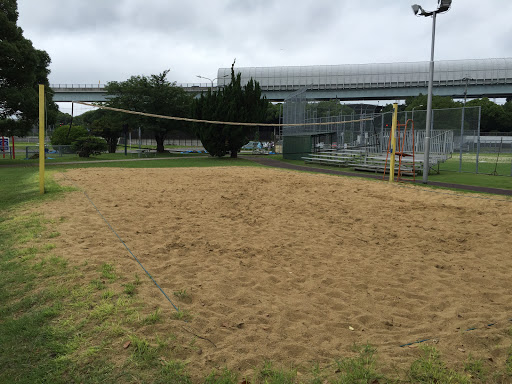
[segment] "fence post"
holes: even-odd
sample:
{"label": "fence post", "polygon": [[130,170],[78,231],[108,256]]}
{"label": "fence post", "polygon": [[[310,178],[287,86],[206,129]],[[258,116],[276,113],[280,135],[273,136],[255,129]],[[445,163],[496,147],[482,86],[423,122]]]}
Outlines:
{"label": "fence post", "polygon": [[384,143],[383,145],[384,137],[384,113],[382,113],[381,116],[381,130],[380,147],[380,152],[383,152],[384,150]]}
{"label": "fence post", "polygon": [[461,127],[460,144],[460,148],[459,153],[460,151],[459,158],[459,173],[462,172],[462,168],[463,148],[462,149],[463,142],[464,129],[465,111],[465,107],[464,105],[462,109],[461,120]]}
{"label": "fence post", "polygon": [[479,108],[478,118],[477,135],[477,145],[476,164],[476,172],[478,175],[479,161],[480,143],[480,135],[481,113],[481,105]]}

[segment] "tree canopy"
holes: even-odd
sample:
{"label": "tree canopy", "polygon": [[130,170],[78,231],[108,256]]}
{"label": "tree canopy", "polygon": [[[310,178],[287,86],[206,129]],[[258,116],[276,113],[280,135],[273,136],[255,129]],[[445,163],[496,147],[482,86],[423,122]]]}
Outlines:
{"label": "tree canopy", "polygon": [[85,126],[93,136],[98,136],[104,138],[108,145],[108,153],[115,153],[117,148],[117,144],[124,131],[123,126],[129,122],[129,115],[123,113],[102,109],[97,109],[86,112],[79,116],[81,124]]}
{"label": "tree canopy", "polygon": [[311,117],[314,112],[316,117],[323,117],[338,116],[341,114],[351,114],[355,111],[353,109],[343,104],[339,100],[333,99],[332,100],[315,102],[309,103],[306,106],[306,112],[310,111],[309,112]]}
{"label": "tree canopy", "polygon": [[56,127],[51,136],[51,141],[52,145],[70,145],[80,137],[88,136],[89,134],[86,128],[78,125],[72,125],[70,126],[65,125]]}
{"label": "tree canopy", "polygon": [[[231,82],[223,88],[215,92],[209,90],[207,94],[202,94],[200,98],[194,100],[193,107],[193,114],[196,119],[236,122],[263,122],[267,119],[268,101],[261,94],[260,84],[252,79],[242,88],[241,81],[241,74],[234,75],[234,62],[231,69]],[[196,133],[206,150],[213,156],[221,157],[229,153],[231,157],[236,158],[241,147],[246,144],[254,137],[257,127],[200,123],[196,125]]]}
{"label": "tree canopy", "polygon": [[8,136],[12,135],[25,136],[38,120],[38,84],[45,84],[47,105],[47,119],[49,124],[53,124],[56,118],[58,109],[52,98],[52,94],[48,81],[50,58],[46,51],[34,49],[31,41],[23,37],[23,30],[17,26],[18,14],[16,0],[0,0],[0,130],[0,134]]}
{"label": "tree canopy", "polygon": [[511,130],[512,127],[508,126],[507,128],[507,114],[505,111],[503,106],[499,105],[484,97],[485,98],[471,100],[467,102],[467,106],[481,106],[481,132],[489,132],[493,131],[498,132],[507,131]]}
{"label": "tree canopy", "polygon": [[[454,101],[453,98],[446,96],[440,96],[432,95],[432,109],[458,108],[462,107],[462,103]],[[420,94],[419,96],[406,98],[405,102],[405,106],[404,110],[410,111],[414,108],[418,110],[422,109],[425,110],[427,109],[427,95]]]}
{"label": "tree canopy", "polygon": [[[166,70],[157,75],[145,76],[132,76],[128,80],[121,82],[109,82],[105,88],[110,98],[106,105],[118,108],[147,113],[167,116],[184,117],[188,116],[193,98],[182,88],[176,85],[176,82],[170,82],[165,78],[170,70]],[[168,133],[173,130],[186,130],[187,126],[181,121],[131,115],[125,115],[131,129],[141,126],[143,130],[148,130],[153,132],[157,145],[157,152],[164,152],[164,141]]]}
{"label": "tree canopy", "polygon": [[[512,100],[507,101],[504,105],[499,105],[485,97],[480,99],[467,100],[466,107],[481,107],[480,124],[480,128],[481,132],[512,132]],[[432,102],[432,109],[445,110],[436,112],[437,119],[436,127],[443,129],[451,129],[460,127],[460,113],[454,112],[450,112],[449,109],[462,107],[463,103],[459,101],[455,101],[450,97],[445,97],[433,95]],[[410,111],[415,110],[414,118],[416,127],[423,127],[425,124],[425,111],[427,108],[427,95],[420,94],[419,96],[407,98],[404,104],[399,105],[399,111]],[[471,126],[475,129],[478,118],[476,111],[466,111],[465,119],[468,125],[470,120],[472,120]],[[392,110],[392,103],[383,108],[383,112],[387,112]]]}

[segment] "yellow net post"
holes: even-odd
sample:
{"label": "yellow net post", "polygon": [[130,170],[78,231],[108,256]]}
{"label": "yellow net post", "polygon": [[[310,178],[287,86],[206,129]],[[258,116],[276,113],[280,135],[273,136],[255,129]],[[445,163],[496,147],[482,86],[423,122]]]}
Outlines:
{"label": "yellow net post", "polygon": [[394,181],[395,155],[396,153],[396,140],[395,136],[397,127],[397,118],[398,104],[394,102],[393,106],[392,127],[392,129],[390,134],[391,146],[392,152],[390,162],[390,166],[389,181],[392,182]]}
{"label": "yellow net post", "polygon": [[44,133],[45,123],[45,106],[44,85],[39,84],[39,89],[39,184],[40,194],[44,194],[45,190],[44,186],[45,166],[45,137]]}

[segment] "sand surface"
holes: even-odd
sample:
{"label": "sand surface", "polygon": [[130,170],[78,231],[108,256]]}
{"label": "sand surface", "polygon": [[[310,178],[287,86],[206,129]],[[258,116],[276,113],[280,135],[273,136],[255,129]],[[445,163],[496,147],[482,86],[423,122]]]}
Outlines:
{"label": "sand surface", "polygon": [[[84,191],[174,302],[173,291],[186,290],[192,302],[176,304],[193,314],[193,320],[185,325],[189,330],[210,340],[196,339],[197,348],[185,354],[190,372],[202,378],[213,369],[227,367],[247,376],[266,359],[288,366],[310,369],[313,361],[325,365],[340,357],[353,356],[352,345],[369,343],[377,348],[380,369],[389,372],[405,370],[420,354],[419,349],[399,346],[425,338],[436,344],[447,362],[464,361],[469,353],[501,367],[510,342],[509,329],[512,324],[512,203],[430,191],[380,182],[252,167],[139,169],[93,168],[70,170],[56,176],[60,183],[68,185],[70,179],[83,190],[44,205],[49,216],[66,218],[58,225],[57,252],[78,264],[86,260],[93,280],[101,263],[110,263],[127,276],[144,275],[140,268],[84,195]],[[183,330],[183,322],[171,319],[173,308],[155,286],[146,278],[138,293],[148,305],[148,311],[161,307],[164,321],[147,332],[173,333],[192,339],[192,335]]]}

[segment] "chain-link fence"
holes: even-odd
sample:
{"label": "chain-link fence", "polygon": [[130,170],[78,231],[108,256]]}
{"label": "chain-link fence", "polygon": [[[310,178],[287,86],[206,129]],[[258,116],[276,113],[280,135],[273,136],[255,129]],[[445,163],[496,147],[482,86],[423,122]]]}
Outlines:
{"label": "chain-link fence", "polygon": [[[433,156],[437,163],[435,168],[442,171],[465,172],[512,176],[512,134],[485,134],[480,132],[481,107],[460,107],[462,108],[436,109],[432,110],[431,129],[431,144],[430,153],[443,156]],[[312,152],[321,149],[357,149],[372,153],[387,152],[392,122],[392,112],[363,114],[340,114],[336,116],[317,117],[313,108],[308,108],[306,114],[307,94],[305,89],[301,89],[283,104],[283,123],[282,136],[314,135]],[[404,142],[406,151],[412,151],[412,122],[414,126],[414,151],[419,154],[424,152],[425,125],[427,111],[415,109],[416,110],[398,112],[398,123],[403,124],[409,121],[407,128],[410,132]],[[285,126],[302,122],[305,126]],[[309,125],[323,122],[325,125]]]}
{"label": "chain-link fence", "polygon": [[[204,147],[199,139],[191,138],[171,138],[164,139],[164,146],[192,147]],[[156,146],[157,144],[155,139],[149,138],[140,138],[133,137],[126,140],[127,145],[134,148],[140,146]],[[124,146],[125,142],[125,138],[120,138],[118,144]]]}
{"label": "chain-link fence", "polygon": [[478,134],[478,131],[465,130],[463,136],[459,136],[459,146],[453,155],[453,166],[443,164],[440,169],[445,170],[452,171],[476,173],[495,175],[512,176],[512,135],[508,134]]}
{"label": "chain-link fence", "polygon": [[[75,156],[76,152],[71,149],[73,148],[69,145],[45,145],[45,156],[48,158],[53,158],[62,157],[67,155],[71,155]],[[25,145],[17,148],[15,152],[17,158],[22,158],[21,155],[25,159],[34,159],[39,157],[39,145]]]}

